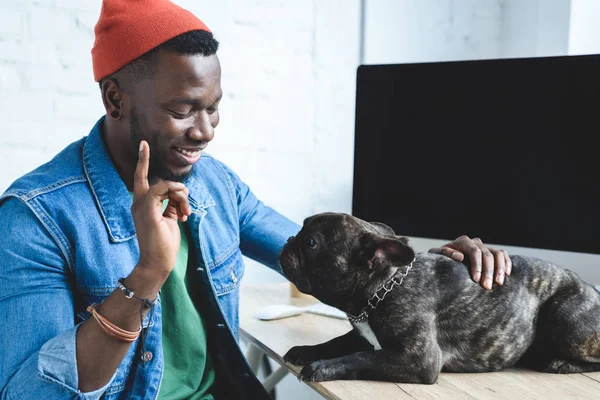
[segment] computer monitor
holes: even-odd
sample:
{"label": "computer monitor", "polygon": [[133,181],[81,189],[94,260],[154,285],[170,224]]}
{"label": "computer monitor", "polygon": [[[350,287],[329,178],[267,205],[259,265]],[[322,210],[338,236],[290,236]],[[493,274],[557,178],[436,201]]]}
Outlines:
{"label": "computer monitor", "polygon": [[486,242],[534,248],[600,254],[600,168],[598,138],[600,134],[600,55],[573,56],[360,66],[357,75],[354,169],[352,213],[359,218],[387,223],[400,235],[451,240],[462,234],[482,237]]}

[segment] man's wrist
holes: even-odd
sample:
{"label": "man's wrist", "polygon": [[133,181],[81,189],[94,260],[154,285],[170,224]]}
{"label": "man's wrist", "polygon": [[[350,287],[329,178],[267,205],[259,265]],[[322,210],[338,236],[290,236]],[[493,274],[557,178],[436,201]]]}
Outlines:
{"label": "man's wrist", "polygon": [[[141,316],[143,317],[148,310],[144,305],[143,301],[136,298],[128,298],[121,289],[117,288],[99,307],[98,312],[118,327],[130,331],[134,331],[139,329]],[[134,292],[136,297],[147,299],[151,301],[156,298],[160,289],[168,277],[168,275],[155,274],[142,267],[136,266],[130,274],[125,279],[124,284],[129,290]]]}
{"label": "man's wrist", "polygon": [[133,270],[125,279],[124,283],[127,288],[135,293],[136,296],[147,299],[151,301],[155,299],[159,291],[167,279],[169,275],[164,273],[158,273],[147,268],[142,267],[138,265]]}

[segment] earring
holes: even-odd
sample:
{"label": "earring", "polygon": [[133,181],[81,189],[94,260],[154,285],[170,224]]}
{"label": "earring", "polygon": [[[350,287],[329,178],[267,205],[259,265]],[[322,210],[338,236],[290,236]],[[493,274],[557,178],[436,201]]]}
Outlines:
{"label": "earring", "polygon": [[114,119],[120,119],[121,115],[120,112],[115,110],[111,112],[111,117]]}

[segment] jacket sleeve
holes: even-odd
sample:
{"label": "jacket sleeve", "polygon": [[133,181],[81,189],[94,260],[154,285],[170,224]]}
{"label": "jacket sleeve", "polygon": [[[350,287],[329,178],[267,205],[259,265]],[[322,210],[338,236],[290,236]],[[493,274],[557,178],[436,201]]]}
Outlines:
{"label": "jacket sleeve", "polygon": [[78,327],[74,322],[74,304],[68,268],[59,247],[53,239],[50,223],[39,214],[43,211],[30,208],[18,198],[9,197],[0,202],[0,236],[3,242],[0,251],[0,344],[0,399],[99,399],[110,383],[94,392],[83,393],[78,390],[78,381],[76,357],[76,334]]}
{"label": "jacket sleeve", "polygon": [[298,234],[300,226],[267,206],[254,195],[250,189],[231,169],[219,162],[220,166],[224,169],[233,187],[236,197],[240,227],[240,247],[244,255],[264,264],[282,274],[278,259],[278,255],[289,237]]}

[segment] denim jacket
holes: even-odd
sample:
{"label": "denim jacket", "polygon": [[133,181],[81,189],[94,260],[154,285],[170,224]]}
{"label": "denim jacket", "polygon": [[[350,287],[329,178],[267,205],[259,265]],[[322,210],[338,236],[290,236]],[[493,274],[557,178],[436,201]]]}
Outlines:
{"label": "denim jacket", "polygon": [[[139,250],[133,221],[130,211],[131,199],[111,160],[102,138],[102,117],[87,137],[71,144],[49,162],[17,180],[0,198],[0,362],[0,399],[156,399],[163,372],[161,309],[159,303],[142,324],[147,333],[145,353],[141,355],[139,341],[134,342],[110,382],[104,387],[92,393],[79,392],[76,359],[76,332],[79,325],[89,317],[85,307],[94,302],[99,303],[114,290],[118,279],[129,275],[139,259]],[[244,271],[242,253],[278,271],[277,255],[288,237],[297,233],[299,226],[264,205],[235,174],[222,163],[205,153],[186,181],[192,212],[187,224],[190,240],[190,261],[197,272],[211,355],[217,373],[232,397],[253,399],[265,396],[264,390],[249,368],[237,342],[239,287]]]}

